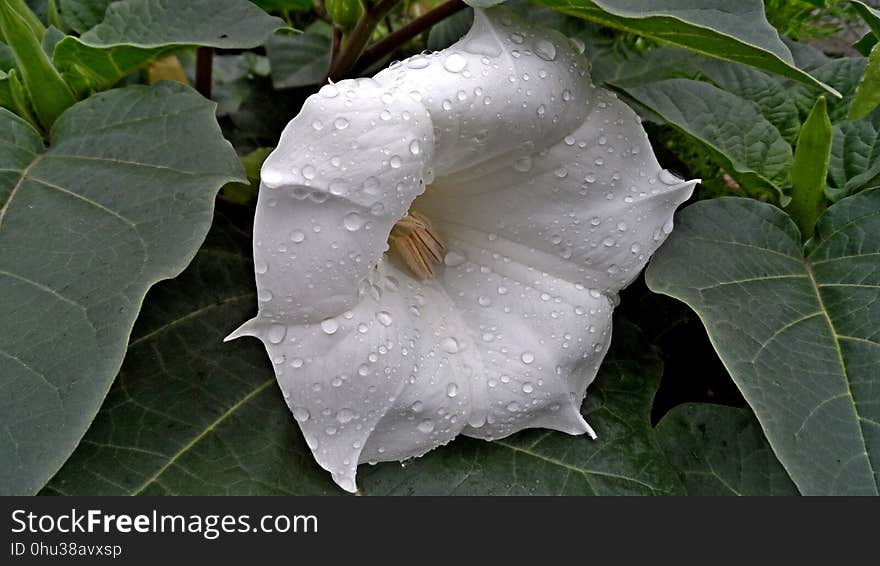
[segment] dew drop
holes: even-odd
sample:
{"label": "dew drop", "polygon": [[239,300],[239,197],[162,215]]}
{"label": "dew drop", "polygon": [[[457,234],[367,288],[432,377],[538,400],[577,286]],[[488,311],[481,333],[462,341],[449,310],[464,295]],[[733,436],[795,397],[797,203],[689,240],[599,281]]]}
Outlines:
{"label": "dew drop", "polygon": [[305,239],[305,233],[299,230],[294,230],[290,236],[290,240],[295,243],[302,243]]}
{"label": "dew drop", "polygon": [[356,212],[352,212],[344,216],[343,223],[345,228],[349,231],[356,231],[362,228],[364,221],[360,214]]}
{"label": "dew drop", "polygon": [[310,417],[310,413],[306,408],[302,407],[294,407],[292,411],[295,419],[299,422],[306,422]]}
{"label": "dew drop", "polygon": [[338,130],[342,130],[346,129],[349,125],[349,122],[346,118],[342,117],[338,117],[334,122],[334,127]]}
{"label": "dew drop", "polygon": [[386,327],[390,326],[393,322],[392,316],[389,312],[385,311],[380,311],[376,314],[376,318],[379,323]]}
{"label": "dew drop", "polygon": [[444,64],[444,68],[448,71],[452,73],[458,73],[462,71],[467,65],[467,59],[458,53],[452,53],[445,59]]}
{"label": "dew drop", "polygon": [[449,251],[444,258],[444,264],[450,267],[454,267],[462,265],[466,260],[465,256],[455,251]]}
{"label": "dew drop", "polygon": [[448,397],[453,398],[457,396],[458,390],[458,385],[453,382],[448,384],[446,389],[446,393]]}
{"label": "dew drop", "polygon": [[322,321],[320,325],[323,332],[329,335],[335,334],[339,328],[339,324],[334,318],[329,318]]}
{"label": "dew drop", "polygon": [[460,347],[459,342],[453,337],[447,337],[442,339],[440,345],[445,352],[453,354],[458,352]]}
{"label": "dew drop", "polygon": [[530,382],[524,382],[522,386],[522,391],[527,394],[531,394],[534,390],[534,385]]}
{"label": "dew drop", "polygon": [[395,169],[400,168],[402,164],[402,160],[400,156],[398,155],[392,155],[389,161],[390,166]]}
{"label": "dew drop", "polygon": [[349,409],[345,408],[339,411],[336,416],[336,419],[339,423],[344,424],[349,422],[354,419],[355,415],[353,411]]}
{"label": "dew drop", "polygon": [[557,51],[556,46],[551,42],[545,39],[540,39],[537,43],[534,51],[537,56],[547,61],[552,61],[556,59]]}
{"label": "dew drop", "polygon": [[273,324],[269,329],[267,336],[268,341],[273,344],[279,344],[284,338],[286,334],[287,328],[285,325],[279,324]]}
{"label": "dew drop", "polygon": [[525,364],[530,364],[534,362],[535,358],[534,354],[531,352],[527,351],[522,353],[521,357],[521,361]]}
{"label": "dew drop", "polygon": [[417,140],[413,140],[410,144],[409,148],[410,152],[414,155],[419,155],[421,152],[421,146],[419,141]]}
{"label": "dew drop", "polygon": [[427,434],[431,433],[434,429],[434,422],[430,419],[425,419],[419,423],[417,427],[420,432]]}

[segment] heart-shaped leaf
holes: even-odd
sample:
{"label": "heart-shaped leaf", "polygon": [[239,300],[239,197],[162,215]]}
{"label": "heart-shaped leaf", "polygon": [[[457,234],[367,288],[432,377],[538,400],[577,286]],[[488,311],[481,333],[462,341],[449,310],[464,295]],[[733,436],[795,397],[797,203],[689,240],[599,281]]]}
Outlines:
{"label": "heart-shaped leaf", "polygon": [[792,162],[792,150],[780,133],[761,113],[755,104],[704,82],[685,79],[671,79],[626,89],[627,93],[673,126],[703,143],[742,185],[771,189],[782,195],[782,187]]}
{"label": "heart-shaped leaf", "polygon": [[795,223],[775,206],[748,199],[724,198],[696,203],[677,215],[676,229],[651,262],[646,277],[651,289],[683,300],[699,314],[720,357],[757,416],[775,452],[803,494],[877,494],[880,471],[880,373],[876,372],[880,361],[880,239],[880,190],[874,189],[842,200],[828,209],[816,225],[816,235],[803,249]]}
{"label": "heart-shaped leaf", "polygon": [[573,2],[569,0],[533,0],[537,3],[579,17],[667,43],[687,48],[713,57],[745,64],[788,77],[801,82],[823,88],[834,95],[834,90],[796,66],[789,50],[766,18],[761,0],[739,0],[735,2],[706,2],[699,0],[658,0],[634,2],[630,0],[598,0]]}
{"label": "heart-shaped leaf", "polygon": [[271,37],[267,44],[267,54],[272,70],[272,79],[273,85],[276,89],[293,88],[319,84],[325,78],[329,69],[330,61],[331,40],[327,35],[314,31],[308,31],[301,34],[294,35],[279,33]]}
{"label": "heart-shaped leaf", "polygon": [[220,48],[251,48],[260,45],[276,30],[285,26],[283,20],[273,17],[246,0],[190,0],[184,3],[161,0],[121,0],[110,5],[102,22],[79,37],[67,37],[56,45],[53,61],[68,81],[80,92],[105,89],[149,61],[182,47],[199,45]]}
{"label": "heart-shaped leaf", "polygon": [[0,403],[0,423],[6,432],[0,439],[0,492],[27,493],[37,491],[66,460],[91,422],[122,362],[128,336],[146,291],[157,281],[176,275],[187,265],[206,234],[212,213],[214,193],[227,181],[241,179],[241,167],[235,153],[221,135],[214,117],[214,105],[178,83],[162,83],[154,87],[133,86],[97,95],[68,109],[56,122],[51,132],[52,145],[46,149],[39,134],[20,118],[0,108],[0,203],[0,318],[5,322],[0,334],[0,370],[5,390]]}
{"label": "heart-shaped leaf", "polygon": [[829,187],[825,190],[834,201],[864,189],[880,185],[880,110],[875,110],[863,119],[856,121],[846,121],[834,126],[828,178]]}
{"label": "heart-shaped leaf", "polygon": [[45,490],[49,493],[82,494],[312,494],[338,493],[328,476],[315,464],[283,399],[262,347],[255,340],[223,344],[231,322],[252,314],[255,294],[249,237],[239,232],[220,215],[206,241],[188,269],[176,279],[159,284],[149,293],[131,339],[125,362],[105,402],[79,447]]}
{"label": "heart-shaped leaf", "polygon": [[679,405],[665,415],[655,429],[659,440],[671,464],[678,470],[688,495],[797,495],[798,491],[773,453],[755,417],[750,410],[703,403]]}

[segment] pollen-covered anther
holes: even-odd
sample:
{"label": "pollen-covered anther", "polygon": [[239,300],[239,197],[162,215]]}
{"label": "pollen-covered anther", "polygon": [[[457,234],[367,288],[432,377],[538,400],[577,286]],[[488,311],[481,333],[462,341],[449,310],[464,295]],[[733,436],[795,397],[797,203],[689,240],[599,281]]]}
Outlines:
{"label": "pollen-covered anther", "polygon": [[391,250],[408,268],[415,276],[422,280],[430,278],[435,274],[436,266],[441,265],[447,248],[427,217],[417,212],[410,212],[396,223],[392,229],[389,238],[389,243]]}

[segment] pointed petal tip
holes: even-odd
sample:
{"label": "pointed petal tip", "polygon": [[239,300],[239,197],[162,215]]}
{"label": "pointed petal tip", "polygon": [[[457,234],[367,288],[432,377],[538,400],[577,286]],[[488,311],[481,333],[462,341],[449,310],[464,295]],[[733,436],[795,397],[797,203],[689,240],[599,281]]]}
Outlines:
{"label": "pointed petal tip", "polygon": [[252,319],[247,321],[223,339],[224,344],[241,337],[248,336],[259,337],[253,328],[256,319]]}

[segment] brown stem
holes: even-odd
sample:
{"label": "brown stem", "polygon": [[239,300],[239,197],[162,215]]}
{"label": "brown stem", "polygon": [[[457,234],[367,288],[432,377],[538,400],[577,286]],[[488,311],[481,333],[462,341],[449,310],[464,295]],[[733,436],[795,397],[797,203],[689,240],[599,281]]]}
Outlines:
{"label": "brown stem", "polygon": [[343,33],[342,29],[334,25],[332,32],[332,37],[331,56],[330,63],[331,69],[339,56],[339,53],[342,41]]}
{"label": "brown stem", "polygon": [[196,78],[195,82],[196,90],[205,97],[210,99],[212,90],[212,73],[214,49],[210,47],[197,47],[196,72]]}
{"label": "brown stem", "polygon": [[380,0],[374,4],[366,2],[364,13],[350,33],[336,60],[332,64],[328,74],[329,79],[335,81],[345,77],[354,67],[377,24],[386,16],[399,0]]}
{"label": "brown stem", "polygon": [[403,44],[439,22],[467,7],[463,0],[449,0],[439,6],[414,20],[364,50],[354,70],[359,71],[365,70],[377,62]]}

